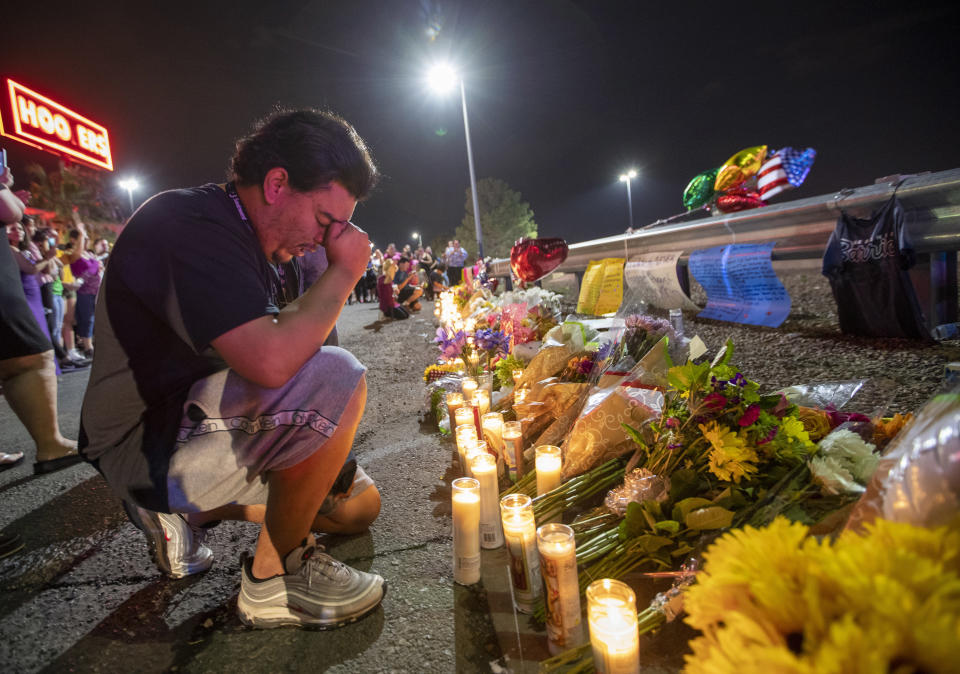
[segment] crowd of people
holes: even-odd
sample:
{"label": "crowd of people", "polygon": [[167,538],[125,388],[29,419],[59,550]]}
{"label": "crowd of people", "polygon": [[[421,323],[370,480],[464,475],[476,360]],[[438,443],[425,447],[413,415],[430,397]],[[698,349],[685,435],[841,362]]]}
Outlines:
{"label": "crowd of people", "polygon": [[468,257],[467,252],[455,238],[450,241],[442,254],[437,257],[430,246],[416,248],[406,245],[400,250],[391,242],[384,251],[374,249],[369,258],[366,271],[357,284],[349,302],[378,302],[382,318],[403,320],[421,309],[420,299],[433,300],[437,294],[461,282],[463,267]]}

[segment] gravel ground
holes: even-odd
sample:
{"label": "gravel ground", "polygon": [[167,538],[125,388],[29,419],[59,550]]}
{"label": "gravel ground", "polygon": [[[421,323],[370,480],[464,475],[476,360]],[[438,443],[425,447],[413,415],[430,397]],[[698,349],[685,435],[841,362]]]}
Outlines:
{"label": "gravel ground", "polygon": [[[844,336],[840,333],[836,309],[828,281],[821,274],[794,274],[780,276],[792,299],[791,314],[779,328],[758,327],[708,320],[698,320],[693,313],[686,313],[684,319],[686,336],[699,335],[713,352],[729,338],[733,340],[735,347],[734,361],[748,377],[760,383],[764,392],[792,385],[845,380],[867,380],[863,387],[844,409],[869,414],[915,411],[938,390],[944,379],[944,364],[960,360],[960,341],[950,341],[929,345],[901,339],[867,339]],[[701,287],[691,278],[691,296],[702,307],[707,299]]]}

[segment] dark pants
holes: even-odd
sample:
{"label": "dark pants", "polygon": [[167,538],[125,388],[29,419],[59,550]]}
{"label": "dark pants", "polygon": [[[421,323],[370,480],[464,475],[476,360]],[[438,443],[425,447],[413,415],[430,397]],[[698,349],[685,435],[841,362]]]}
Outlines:
{"label": "dark pants", "polygon": [[449,266],[447,269],[448,277],[451,285],[457,285],[462,283],[462,275],[463,267]]}

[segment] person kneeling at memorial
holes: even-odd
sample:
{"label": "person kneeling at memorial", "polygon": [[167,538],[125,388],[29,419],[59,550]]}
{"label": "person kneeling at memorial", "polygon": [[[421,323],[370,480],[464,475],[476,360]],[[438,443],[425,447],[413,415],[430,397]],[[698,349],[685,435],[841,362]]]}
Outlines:
{"label": "person kneeling at memorial", "polygon": [[[143,531],[160,570],[175,578],[207,570],[214,554],[204,543],[205,530],[221,519],[236,519],[262,523],[254,554],[242,560],[238,614],[244,623],[258,627],[297,625],[330,628],[350,623],[374,611],[387,588],[382,576],[353,569],[318,551],[312,530],[349,533],[363,530],[379,515],[380,494],[349,453],[366,401],[365,367],[347,350],[324,344],[369,258],[369,237],[350,222],[356,203],[372,190],[379,174],[362,140],[347,122],[331,113],[303,110],[274,113],[237,144],[229,182],[159,193],[138,209],[115,244],[96,305],[96,353],[81,415],[80,449],[122,499],[127,513]],[[299,297],[299,256],[324,246],[329,268]]]}

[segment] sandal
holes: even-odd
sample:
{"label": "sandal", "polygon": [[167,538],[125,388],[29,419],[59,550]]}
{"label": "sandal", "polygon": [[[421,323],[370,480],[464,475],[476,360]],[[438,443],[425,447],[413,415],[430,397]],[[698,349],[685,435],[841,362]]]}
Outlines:
{"label": "sandal", "polygon": [[75,452],[58,458],[34,462],[34,475],[39,475],[51,473],[59,470],[64,469],[84,461],[83,457],[78,453]]}
{"label": "sandal", "polygon": [[6,470],[22,463],[24,456],[23,452],[15,452],[11,453],[5,452],[0,452],[0,470]]}

